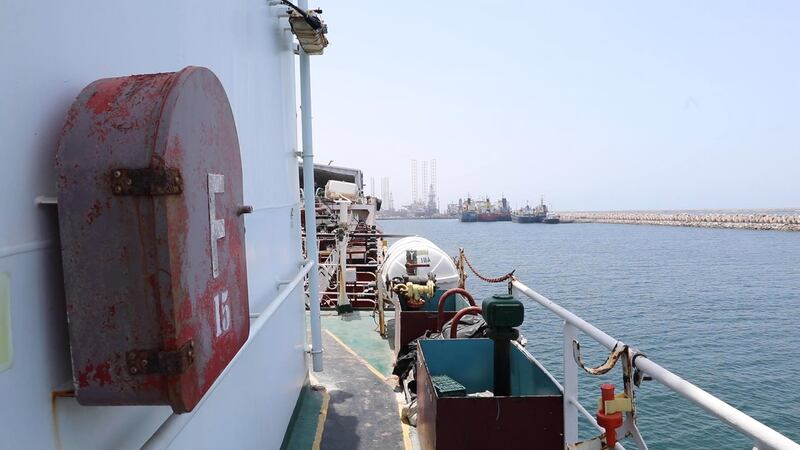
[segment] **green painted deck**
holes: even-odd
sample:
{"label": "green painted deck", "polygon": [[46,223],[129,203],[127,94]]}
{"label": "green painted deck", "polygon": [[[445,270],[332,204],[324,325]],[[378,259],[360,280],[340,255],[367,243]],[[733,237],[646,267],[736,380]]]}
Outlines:
{"label": "green painted deck", "polygon": [[284,439],[281,450],[305,450],[312,449],[316,435],[316,431],[325,395],[322,391],[312,389],[311,386],[306,386],[302,390],[293,414],[292,421]]}
{"label": "green painted deck", "polygon": [[[335,311],[323,311],[322,315],[324,372],[309,372],[310,383],[319,387],[324,387],[325,391],[316,391],[308,387],[303,390],[298,400],[292,420],[281,449],[290,450],[322,449],[326,450],[387,449],[410,450],[415,447],[413,440],[416,431],[401,423],[399,415],[398,393],[395,379],[389,376],[392,369],[393,356],[388,340],[381,337],[377,331],[377,323],[371,312],[359,311],[339,316]],[[321,420],[324,424],[320,434],[317,426]],[[391,313],[386,320],[393,319]]]}
{"label": "green painted deck", "polygon": [[[389,345],[390,341],[381,337],[378,332],[377,315],[373,318],[370,311],[356,311],[352,313],[340,316],[330,311],[322,311],[321,316],[323,330],[329,330],[343,342],[376,369],[385,376],[390,376],[392,369],[393,355]],[[393,320],[393,312],[387,312],[387,321]]]}

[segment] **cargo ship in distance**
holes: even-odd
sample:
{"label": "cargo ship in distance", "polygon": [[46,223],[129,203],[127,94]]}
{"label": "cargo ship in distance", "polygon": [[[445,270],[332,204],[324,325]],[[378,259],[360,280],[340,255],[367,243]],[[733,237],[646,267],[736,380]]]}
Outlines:
{"label": "cargo ship in distance", "polygon": [[508,200],[504,196],[494,205],[488,197],[485,200],[475,201],[468,196],[465,200],[459,200],[459,216],[461,222],[485,222],[508,221],[512,221],[512,215]]}
{"label": "cargo ship in distance", "polygon": [[514,212],[511,216],[512,223],[543,223],[547,218],[549,213],[549,209],[544,203],[542,198],[539,205],[532,208],[528,205]]}
{"label": "cargo ship in distance", "polygon": [[557,224],[561,223],[561,219],[559,215],[557,214],[556,214],[551,213],[547,214],[543,221],[543,223],[550,224]]}
{"label": "cargo ship in distance", "polygon": [[459,200],[460,222],[478,222],[478,214],[477,207],[474,202],[470,197],[467,197],[466,200]]}

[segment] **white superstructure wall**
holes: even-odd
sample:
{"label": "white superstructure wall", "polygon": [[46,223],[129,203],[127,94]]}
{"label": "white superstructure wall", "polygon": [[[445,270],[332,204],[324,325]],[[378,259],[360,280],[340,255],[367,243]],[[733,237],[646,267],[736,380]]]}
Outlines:
{"label": "white superstructure wall", "polygon": [[[277,18],[265,0],[141,0],[134,2],[29,0],[15,2],[3,0],[0,8],[0,134],[3,143],[0,149],[0,273],[9,276],[13,358],[11,367],[0,373],[0,448],[74,448],[78,449],[139,448],[171,412],[168,407],[84,407],[71,398],[50,398],[53,391],[72,388],[55,206],[35,205],[37,195],[56,195],[54,159],[58,137],[71,102],[84,86],[98,78],[180,70],[187,65],[206,66],[218,76],[227,92],[235,117],[242,155],[245,203],[254,206],[254,213],[246,217],[248,277],[251,311],[259,312],[276,296],[280,282],[293,278],[301,264],[299,187],[298,183],[294,57],[286,20]],[[173,443],[173,448],[278,448],[306,375],[303,284],[273,317],[226,378]]]}

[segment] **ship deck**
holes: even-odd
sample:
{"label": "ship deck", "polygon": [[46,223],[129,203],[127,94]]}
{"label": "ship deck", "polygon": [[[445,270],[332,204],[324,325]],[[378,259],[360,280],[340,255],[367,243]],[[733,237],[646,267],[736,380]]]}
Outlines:
{"label": "ship deck", "polygon": [[[392,358],[391,340],[382,338],[377,331],[377,323],[370,311],[358,311],[340,316],[332,311],[322,311],[322,318],[324,358],[324,371],[317,373],[310,371],[308,384],[299,397],[290,426],[284,439],[282,449],[293,450],[316,449],[397,449],[410,450],[419,448],[415,429],[401,421],[400,413],[403,396],[397,387],[396,377],[391,376]],[[387,311],[387,323],[391,326],[393,322],[392,313]]]}

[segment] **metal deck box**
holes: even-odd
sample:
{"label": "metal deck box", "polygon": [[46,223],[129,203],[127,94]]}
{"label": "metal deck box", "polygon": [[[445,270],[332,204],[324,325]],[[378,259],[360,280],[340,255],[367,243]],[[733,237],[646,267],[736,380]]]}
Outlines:
{"label": "metal deck box", "polygon": [[[414,340],[425,334],[426,331],[432,331],[437,329],[438,313],[437,311],[439,300],[445,291],[437,290],[433,299],[427,301],[420,310],[406,310],[398,309],[396,315],[396,319],[400,325],[395,327],[395,338],[394,350],[396,354],[406,348],[406,346]],[[457,311],[470,305],[461,295],[456,294],[445,300],[443,319],[445,322],[453,318]]]}
{"label": "metal deck box", "polygon": [[[564,449],[563,394],[550,374],[531,356],[516,344],[511,346],[511,397],[472,397],[468,395],[493,390],[493,342],[489,339],[425,339],[419,341],[417,368],[418,420],[417,428],[421,446],[424,450],[545,449]],[[430,377],[446,375],[464,386],[468,396],[456,397],[442,397],[437,394]]]}

